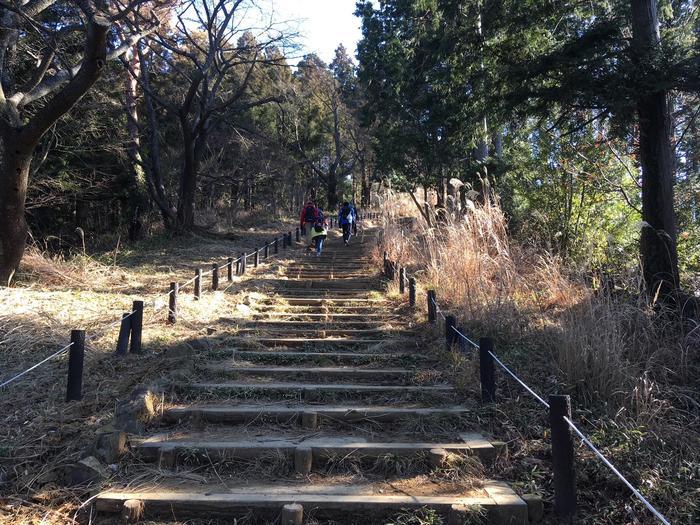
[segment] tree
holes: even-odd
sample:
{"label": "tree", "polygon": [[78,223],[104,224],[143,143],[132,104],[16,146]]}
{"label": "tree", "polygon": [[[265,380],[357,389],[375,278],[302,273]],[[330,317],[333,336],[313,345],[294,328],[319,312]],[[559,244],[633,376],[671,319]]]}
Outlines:
{"label": "tree", "polygon": [[103,10],[101,2],[84,0],[73,3],[63,3],[56,0],[31,0],[24,3],[3,3],[0,7],[0,81],[0,207],[3,217],[0,227],[0,283],[8,284],[22,259],[28,230],[25,215],[25,206],[32,158],[42,136],[81,99],[99,77],[106,61],[118,58],[155,27],[152,17],[141,32],[127,34],[120,38],[114,33],[110,34],[110,28],[121,23],[124,17],[137,11],[146,1],[135,0],[116,10]]}
{"label": "tree", "polygon": [[[191,0],[178,7],[174,27],[158,31],[149,51],[155,55],[149,62],[168,72],[168,81],[158,90],[151,80],[152,72],[146,70],[140,81],[151,104],[156,104],[167,110],[178,121],[182,140],[182,161],[176,213],[172,212],[165,195],[157,195],[156,202],[160,207],[170,226],[179,231],[188,231],[194,227],[194,213],[200,167],[205,158],[208,140],[213,129],[225,118],[233,119],[245,110],[279,100],[277,95],[256,98],[249,87],[262,65],[286,65],[283,58],[264,54],[266,50],[285,42],[287,35],[273,24],[258,30],[261,40],[257,39],[246,26],[246,12],[254,7],[251,0]],[[149,132],[152,139],[150,168],[153,188],[163,187],[157,181],[162,178],[157,162],[153,157],[159,148],[153,148],[158,132],[153,129]],[[149,126],[158,126],[150,108]],[[172,90],[173,84],[180,89]],[[136,71],[131,72],[137,78]]]}

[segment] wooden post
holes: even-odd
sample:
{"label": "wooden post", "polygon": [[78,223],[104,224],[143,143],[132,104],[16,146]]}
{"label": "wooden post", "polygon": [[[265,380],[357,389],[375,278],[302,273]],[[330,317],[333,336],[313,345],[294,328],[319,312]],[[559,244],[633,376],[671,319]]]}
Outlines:
{"label": "wooden post", "polygon": [[241,275],[245,274],[247,265],[247,260],[248,254],[244,251],[241,256]]}
{"label": "wooden post", "polygon": [[229,283],[230,282],[234,279],[232,279],[233,275],[233,259],[232,257],[228,257],[227,264],[227,279]]}
{"label": "wooden post", "polygon": [[279,239],[275,237],[273,245],[274,247],[274,254],[278,254],[279,252],[279,248],[278,243]]}
{"label": "wooden post", "polygon": [[131,336],[130,353],[135,354],[141,353],[142,349],[142,339],[143,317],[144,302],[140,300],[134,300],[132,308],[133,313],[131,317]]}
{"label": "wooden post", "polygon": [[455,340],[457,335],[455,331],[452,329],[456,327],[457,322],[456,318],[452,315],[447,315],[445,321],[445,334],[446,348],[447,352],[452,351]]}
{"label": "wooden post", "polygon": [[298,226],[296,229],[296,242],[300,242],[300,229]]}
{"label": "wooden post", "polygon": [[480,359],[480,378],[481,384],[482,402],[487,403],[495,402],[496,398],[495,370],[493,357],[489,353],[493,351],[493,342],[491,338],[481,338],[479,343]]}
{"label": "wooden post", "polygon": [[171,282],[170,287],[169,300],[168,315],[167,319],[170,324],[175,324],[177,320],[177,311],[178,309],[177,302],[179,290],[179,284],[176,282]]}
{"label": "wooden post", "polygon": [[416,278],[412,277],[408,279],[409,285],[409,306],[413,308],[415,307],[416,303]]}
{"label": "wooden post", "polygon": [[385,275],[388,273],[388,265],[387,267],[388,261],[388,255],[387,251],[384,251],[383,254],[383,267]]}
{"label": "wooden post", "polygon": [[256,246],[254,254],[254,266],[256,269],[259,265],[259,248]]}
{"label": "wooden post", "polygon": [[406,272],[405,268],[401,267],[399,271],[399,292],[404,295],[405,291],[406,273]]}
{"label": "wooden post", "polygon": [[287,234],[288,238],[288,247],[290,247],[291,249],[292,243],[292,233],[290,230]]}
{"label": "wooden post", "polygon": [[571,419],[571,406],[570,395],[549,395],[550,413],[551,439],[554,489],[554,506],[556,514],[571,520],[576,512],[576,493],[573,437],[569,426],[564,417]]}
{"label": "wooden post", "polygon": [[427,293],[428,321],[432,323],[436,322],[436,312],[437,314],[436,305],[436,294],[435,290],[428,290]]}
{"label": "wooden post", "polygon": [[242,258],[242,254],[240,254],[236,261],[236,275],[240,275],[241,273],[242,263],[241,265]]}
{"label": "wooden post", "polygon": [[218,289],[219,281],[219,269],[218,264],[214,263],[212,265],[212,291],[216,291]]}
{"label": "wooden post", "polygon": [[202,274],[201,268],[197,268],[195,272],[194,289],[194,299],[199,300],[201,296]]}
{"label": "wooden post", "polygon": [[82,387],[85,341],[85,330],[71,330],[71,345],[69,349],[68,372],[66,401],[77,401],[82,399]]}
{"label": "wooden post", "polygon": [[126,312],[122,314],[122,316],[116,350],[116,354],[121,356],[126,355],[128,347],[130,333],[131,327],[131,321],[130,312]]}

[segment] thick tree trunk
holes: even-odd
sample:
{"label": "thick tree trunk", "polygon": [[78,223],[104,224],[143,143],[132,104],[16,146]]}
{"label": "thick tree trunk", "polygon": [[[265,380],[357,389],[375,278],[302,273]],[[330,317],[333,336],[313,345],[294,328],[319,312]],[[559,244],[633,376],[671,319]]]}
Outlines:
{"label": "thick tree trunk", "polygon": [[[676,240],[676,222],[673,195],[673,178],[674,164],[671,143],[671,121],[667,93],[663,91],[642,94],[637,101],[640,135],[639,152],[642,169],[642,217],[645,223],[641,233],[640,246],[644,277],[649,293],[665,301],[670,300],[679,285],[679,277]],[[656,0],[632,0],[633,45],[636,58],[640,60],[650,59],[660,45],[660,39]]]}
{"label": "thick tree trunk", "polygon": [[0,286],[8,285],[20,263],[24,252],[28,229],[25,217],[25,201],[27,192],[29,172],[33,152],[36,145],[23,145],[17,137],[8,137],[7,135],[16,135],[15,130],[11,129],[2,139],[2,164],[0,168],[0,214],[2,218],[0,222]]}
{"label": "thick tree trunk", "polygon": [[363,162],[362,166],[361,185],[361,205],[364,209],[370,207],[371,203],[371,183],[369,175],[369,171],[367,168],[366,163]]}

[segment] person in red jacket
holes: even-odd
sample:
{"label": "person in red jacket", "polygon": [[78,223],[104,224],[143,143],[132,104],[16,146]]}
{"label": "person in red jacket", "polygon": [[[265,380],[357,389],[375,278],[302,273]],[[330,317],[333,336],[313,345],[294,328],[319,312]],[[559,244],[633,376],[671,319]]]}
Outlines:
{"label": "person in red jacket", "polygon": [[313,201],[309,200],[302,208],[300,215],[300,227],[309,244],[311,244],[311,230],[317,221],[319,214],[318,209]]}

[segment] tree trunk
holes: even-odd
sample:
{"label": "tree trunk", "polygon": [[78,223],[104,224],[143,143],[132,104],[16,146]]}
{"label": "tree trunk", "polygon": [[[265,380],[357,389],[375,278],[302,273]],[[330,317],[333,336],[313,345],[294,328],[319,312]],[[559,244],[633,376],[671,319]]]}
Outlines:
{"label": "tree trunk", "polygon": [[[671,133],[671,121],[667,94],[664,90],[642,94],[637,101],[640,137],[639,153],[642,170],[642,217],[646,224],[642,229],[640,247],[644,278],[648,291],[652,297],[657,296],[663,301],[671,300],[679,285],[679,277],[676,238],[676,225],[673,195],[673,157],[670,139]],[[660,37],[656,0],[632,0],[633,47],[636,59],[642,61],[649,60],[660,46]]]}
{"label": "tree trunk", "polygon": [[371,183],[368,170],[365,162],[363,161],[362,165],[361,184],[361,205],[364,209],[370,207],[371,203]]}
{"label": "tree trunk", "polygon": [[177,214],[177,229],[180,231],[191,231],[194,225],[194,215],[196,191],[197,179],[197,171],[194,139],[185,121],[182,124],[183,139],[184,159],[181,177],[179,198]]}
{"label": "tree trunk", "polygon": [[19,138],[6,136],[17,134],[13,128],[2,137],[2,161],[0,177],[0,211],[2,215],[0,222],[0,286],[8,285],[20,263],[24,252],[28,229],[25,217],[25,202],[32,155],[36,144],[24,146]]}
{"label": "tree trunk", "polygon": [[330,169],[327,178],[327,200],[328,210],[335,210],[338,206],[337,183],[337,175],[335,169]]}
{"label": "tree trunk", "polygon": [[131,57],[134,76],[125,70],[125,109],[127,116],[127,129],[129,140],[127,151],[130,164],[130,195],[129,240],[134,241],[142,237],[142,226],[141,215],[148,206],[148,191],[146,178],[140,153],[140,133],[138,123],[137,98],[138,94],[136,76],[139,72],[141,66],[138,55],[134,52]]}
{"label": "tree trunk", "polygon": [[148,188],[150,195],[159,208],[165,229],[172,230],[176,222],[176,215],[167,196],[163,182],[160,160],[160,140],[157,116],[152,97],[148,93],[151,88],[149,66],[140,47],[138,50],[141,67],[141,80],[146,90],[145,103],[148,126],[148,162],[147,166]]}

